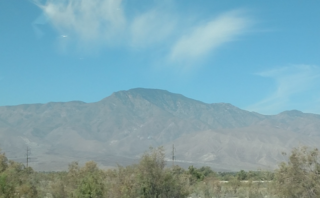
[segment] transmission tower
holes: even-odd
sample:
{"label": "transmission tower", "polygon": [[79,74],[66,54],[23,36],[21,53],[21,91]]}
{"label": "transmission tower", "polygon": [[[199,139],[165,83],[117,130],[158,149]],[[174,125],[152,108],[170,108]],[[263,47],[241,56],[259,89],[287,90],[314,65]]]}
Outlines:
{"label": "transmission tower", "polygon": [[30,157],[31,152],[29,147],[27,145],[26,154],[26,165],[28,169],[28,165]]}
{"label": "transmission tower", "polygon": [[172,164],[174,168],[175,153],[174,143],[172,146]]}

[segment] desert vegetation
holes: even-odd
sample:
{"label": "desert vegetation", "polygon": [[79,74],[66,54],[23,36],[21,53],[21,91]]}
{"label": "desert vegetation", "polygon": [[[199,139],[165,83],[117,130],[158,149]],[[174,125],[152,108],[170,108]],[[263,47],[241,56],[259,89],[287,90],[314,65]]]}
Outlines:
{"label": "desert vegetation", "polygon": [[292,150],[288,162],[280,163],[278,169],[272,171],[246,171],[242,170],[238,172],[215,172],[209,167],[204,167],[198,168],[191,166],[186,170],[178,166],[166,166],[163,148],[151,149],[142,156],[139,163],[125,167],[119,166],[113,169],[105,170],[100,169],[95,162],[91,161],[82,166],[75,162],[70,164],[68,171],[60,172],[37,172],[26,166],[20,163],[8,160],[4,152],[0,154],[0,198],[14,198],[18,197],[31,198],[41,197],[54,198],[98,198],[102,197],[123,198],[131,198],[135,197],[140,198],[181,198],[186,197],[199,198],[220,198],[227,197],[250,198],[263,198],[267,197],[271,198],[320,197],[320,169],[319,150],[305,147],[300,147]]}

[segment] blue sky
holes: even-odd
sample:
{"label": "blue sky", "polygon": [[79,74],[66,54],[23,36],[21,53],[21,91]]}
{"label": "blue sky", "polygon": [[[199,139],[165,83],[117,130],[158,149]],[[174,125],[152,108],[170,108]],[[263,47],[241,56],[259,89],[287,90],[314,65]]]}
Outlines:
{"label": "blue sky", "polygon": [[33,103],[61,102],[77,100],[88,102],[98,101],[116,91],[139,87],[163,89],[208,103],[225,102],[250,111],[254,111],[264,114],[276,114],[285,110],[297,109],[305,112],[320,113],[320,1],[267,1],[245,0],[241,1],[195,0],[99,0],[92,1],[82,0],[0,0],[0,106]]}

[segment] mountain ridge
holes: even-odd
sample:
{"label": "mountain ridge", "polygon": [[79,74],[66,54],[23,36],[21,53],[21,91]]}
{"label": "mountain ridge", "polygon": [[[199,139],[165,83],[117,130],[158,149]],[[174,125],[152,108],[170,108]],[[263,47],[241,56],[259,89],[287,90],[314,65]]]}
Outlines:
{"label": "mountain ridge", "polygon": [[[286,152],[294,146],[299,145],[301,141],[313,147],[320,143],[320,115],[314,114],[307,114],[296,110],[283,112],[276,115],[264,115],[254,112],[246,111],[227,103],[206,103],[188,98],[180,94],[171,93],[165,90],[137,88],[129,90],[116,92],[98,102],[88,103],[79,101],[61,102],[53,102],[42,104],[21,105],[0,107],[0,148],[11,151],[17,155],[22,155],[21,146],[30,146],[36,155],[43,157],[34,162],[34,167],[45,171],[47,167],[55,167],[51,163],[57,163],[57,169],[61,168],[61,159],[65,159],[66,163],[72,159],[81,160],[87,160],[94,159],[107,166],[111,166],[115,161],[103,159],[103,156],[110,156],[114,159],[119,159],[127,163],[133,158],[137,157],[151,146],[165,146],[168,156],[173,143],[179,150],[180,161],[192,161],[196,164],[208,164],[214,168],[230,170],[245,169],[257,167],[275,167],[275,162],[284,159],[279,155],[282,151]],[[241,155],[233,150],[245,151],[247,153]],[[10,135],[10,144],[5,140]],[[249,158],[254,155],[259,157]]]}

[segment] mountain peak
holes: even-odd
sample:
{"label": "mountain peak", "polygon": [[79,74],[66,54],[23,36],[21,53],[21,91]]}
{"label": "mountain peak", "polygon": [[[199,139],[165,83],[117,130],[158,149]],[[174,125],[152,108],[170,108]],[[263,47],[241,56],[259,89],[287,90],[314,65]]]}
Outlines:
{"label": "mountain peak", "polygon": [[133,99],[143,99],[157,105],[171,103],[175,103],[179,101],[190,102],[196,102],[204,104],[203,102],[192,99],[184,96],[180,94],[170,92],[166,90],[157,89],[143,88],[133,88],[135,89],[131,89],[123,91],[114,92],[111,96],[118,98],[122,100]]}
{"label": "mountain peak", "polygon": [[135,88],[124,91],[120,91],[113,93],[116,94],[122,94],[135,96],[150,97],[155,98],[159,96],[160,95],[176,95],[182,96],[181,94],[177,94],[169,92],[170,91],[160,89],[142,88]]}

